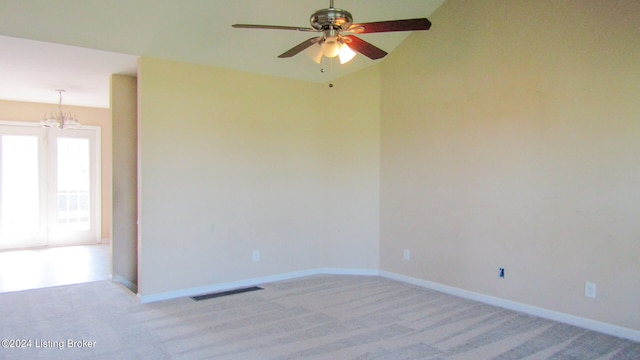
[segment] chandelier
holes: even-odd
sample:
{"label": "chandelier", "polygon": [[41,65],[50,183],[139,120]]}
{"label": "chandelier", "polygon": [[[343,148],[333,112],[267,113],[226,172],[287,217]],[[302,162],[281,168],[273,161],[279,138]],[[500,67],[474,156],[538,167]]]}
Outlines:
{"label": "chandelier", "polygon": [[62,111],[62,95],[65,90],[56,90],[59,95],[59,99],[58,112],[54,111],[47,113],[43,119],[40,123],[43,127],[48,128],[75,129],[82,127],[81,126],[78,120],[72,113],[68,112],[66,113]]}

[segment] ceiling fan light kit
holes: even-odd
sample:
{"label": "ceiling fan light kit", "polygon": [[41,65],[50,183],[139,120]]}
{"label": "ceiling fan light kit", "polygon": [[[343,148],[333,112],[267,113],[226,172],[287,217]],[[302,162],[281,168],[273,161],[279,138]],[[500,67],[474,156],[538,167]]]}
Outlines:
{"label": "ceiling fan light kit", "polygon": [[303,51],[316,63],[320,63],[323,56],[330,58],[339,57],[341,64],[345,64],[352,59],[359,53],[373,60],[380,59],[387,55],[385,51],[355,36],[355,34],[360,34],[403,31],[413,31],[428,30],[431,26],[430,20],[423,18],[385,21],[357,24],[353,24],[353,17],[349,11],[334,7],[334,1],[330,0],[329,8],[317,10],[310,17],[310,28],[301,27],[270,25],[240,24],[231,25],[235,28],[257,29],[288,30],[323,33],[320,35],[306,40],[278,56],[280,58],[287,58],[292,57]]}

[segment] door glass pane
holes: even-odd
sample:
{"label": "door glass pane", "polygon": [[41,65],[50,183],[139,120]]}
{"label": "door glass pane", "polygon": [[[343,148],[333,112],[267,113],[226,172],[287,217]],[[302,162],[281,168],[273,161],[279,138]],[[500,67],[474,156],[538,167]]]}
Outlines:
{"label": "door glass pane", "polygon": [[0,233],[7,236],[29,235],[38,233],[40,225],[38,154],[38,136],[2,135],[2,195],[2,226]]}
{"label": "door glass pane", "polygon": [[90,229],[90,165],[89,140],[80,138],[57,138],[57,210],[56,214],[57,228],[60,231],[73,231],[86,230]]}

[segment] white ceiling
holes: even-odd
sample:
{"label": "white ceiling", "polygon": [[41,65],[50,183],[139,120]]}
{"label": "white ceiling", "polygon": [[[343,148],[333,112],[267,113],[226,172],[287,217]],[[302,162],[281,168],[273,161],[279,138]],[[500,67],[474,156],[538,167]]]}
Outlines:
{"label": "white ceiling", "polygon": [[[344,65],[326,60],[319,66],[302,53],[290,59],[278,59],[278,55],[313,35],[303,32],[276,30],[233,29],[231,24],[240,23],[309,27],[309,16],[316,10],[330,6],[328,0],[80,0],[72,1],[30,0],[0,0],[0,99],[49,103],[58,103],[57,88],[66,90],[62,104],[99,107],[109,107],[109,74],[136,74],[139,55],[233,69],[315,82],[325,82],[378,63],[361,55]],[[335,0],[335,6],[350,11],[354,17],[354,22],[365,22],[428,17],[446,0]],[[358,35],[363,39],[390,53],[410,32],[396,32]]]}

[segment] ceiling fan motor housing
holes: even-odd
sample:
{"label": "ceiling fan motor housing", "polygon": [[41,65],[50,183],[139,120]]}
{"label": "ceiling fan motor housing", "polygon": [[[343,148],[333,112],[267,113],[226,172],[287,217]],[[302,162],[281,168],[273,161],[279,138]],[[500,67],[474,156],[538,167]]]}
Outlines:
{"label": "ceiling fan motor housing", "polygon": [[347,30],[351,26],[353,19],[351,13],[345,10],[337,8],[329,8],[327,9],[321,9],[314,12],[310,18],[310,24],[315,30],[322,31],[333,29],[340,30]]}

